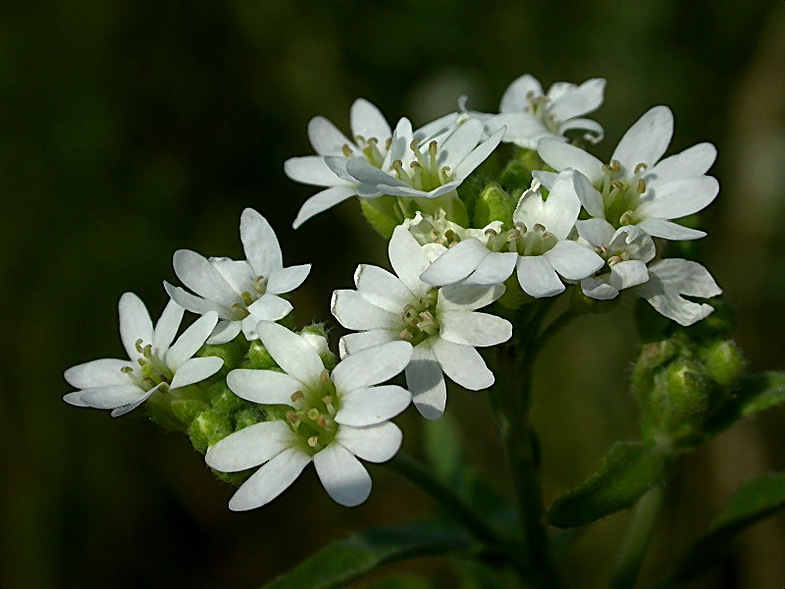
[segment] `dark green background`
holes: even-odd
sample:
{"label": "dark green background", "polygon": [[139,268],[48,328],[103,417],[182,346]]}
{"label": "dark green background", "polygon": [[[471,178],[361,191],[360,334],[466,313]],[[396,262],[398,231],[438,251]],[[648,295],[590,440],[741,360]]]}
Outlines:
{"label": "dark green background", "polygon": [[[395,523],[429,515],[432,506],[405,483],[375,467],[371,500],[351,511],[329,501],[310,469],[281,499],[255,513],[231,514],[225,506],[232,489],[214,480],[184,438],[164,433],[137,413],[113,421],[106,412],[70,408],[59,399],[70,390],[62,378],[64,368],[90,359],[122,355],[115,302],[126,289],[139,293],[157,317],[167,300],[160,282],[174,279],[170,255],[183,246],[208,255],[241,256],[237,225],[242,208],[253,205],[276,226],[287,263],[314,262],[313,277],[293,296],[297,321],[327,320],[330,291],[351,286],[351,274],[358,261],[385,264],[384,244],[361,222],[355,202],[347,202],[292,231],[289,224],[311,190],[284,177],[283,160],[311,152],[305,131],[309,117],[322,113],[347,130],[349,105],[358,96],[378,104],[391,122],[404,115],[420,124],[453,108],[458,94],[467,93],[473,108],[493,112],[507,83],[528,72],[545,83],[607,78],[606,103],[594,117],[605,126],[607,139],[594,152],[606,159],[626,128],[654,104],[669,104],[676,116],[676,132],[671,152],[708,139],[721,153],[713,170],[722,185],[720,196],[702,220],[711,233],[700,245],[704,260],[740,311],[739,337],[753,369],[782,368],[785,188],[785,2],[678,0],[544,2],[413,0],[403,2],[305,1],[3,0],[0,4],[0,393],[0,587],[7,589],[81,588],[258,587],[325,543],[371,523]],[[634,411],[623,380],[636,353],[629,302],[610,315],[580,321],[554,342],[540,369],[536,416],[543,440],[548,501],[588,475],[613,440],[636,435]],[[740,481],[770,469],[785,469],[781,410],[736,427],[688,460],[648,566],[661,565],[698,533]],[[779,520],[744,535],[724,568],[695,587],[780,587],[785,581],[783,522]],[[482,393],[452,391],[448,403],[489,478],[504,482],[499,450]],[[580,588],[601,586],[626,515],[604,521],[575,546],[570,576]],[[410,567],[448,588],[457,583],[442,562],[419,561]],[[409,451],[418,452],[420,422],[409,412],[401,418]]]}

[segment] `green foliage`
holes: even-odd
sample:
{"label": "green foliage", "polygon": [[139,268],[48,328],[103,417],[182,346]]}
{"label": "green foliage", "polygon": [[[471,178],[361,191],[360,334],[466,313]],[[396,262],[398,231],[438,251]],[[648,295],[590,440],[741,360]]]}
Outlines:
{"label": "green foliage", "polygon": [[516,205],[517,200],[509,194],[500,186],[496,183],[489,183],[481,192],[475,204],[474,217],[474,227],[483,227],[494,221],[502,221],[504,224],[503,229],[512,229],[512,215]]}
{"label": "green foliage", "polygon": [[667,460],[656,448],[639,442],[628,441],[616,443],[605,457],[598,471],[579,486],[556,500],[546,515],[546,521],[555,526],[563,528],[582,526],[634,505],[640,497],[655,485],[662,481],[665,471]]}
{"label": "green foliage", "polygon": [[712,524],[707,534],[693,545],[668,580],[670,582],[686,580],[693,577],[709,568],[725,555],[733,538],[747,528],[768,517],[785,507],[785,473],[770,473],[756,478],[743,485],[734,495],[728,504]]}
{"label": "green foliage", "polygon": [[785,372],[771,372],[743,376],[734,381],[733,394],[728,401],[712,418],[707,424],[706,429],[708,433],[715,434],[727,428],[740,419],[744,418],[785,403]]}
{"label": "green foliage", "polygon": [[394,229],[402,221],[402,214],[398,207],[396,199],[388,195],[384,195],[377,198],[370,199],[366,198],[358,198],[362,213],[373,229],[385,239],[389,239]]}
{"label": "green foliage", "polygon": [[338,589],[386,564],[429,555],[441,555],[459,552],[464,553],[471,551],[474,547],[471,541],[464,535],[455,531],[421,524],[403,528],[374,528],[351,536],[344,540],[333,542],[286,574],[266,585],[265,589]]}

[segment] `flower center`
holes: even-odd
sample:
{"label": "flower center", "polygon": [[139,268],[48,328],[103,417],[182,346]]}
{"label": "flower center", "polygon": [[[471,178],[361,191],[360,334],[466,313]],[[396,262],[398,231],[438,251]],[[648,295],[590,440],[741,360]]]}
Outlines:
{"label": "flower center", "polygon": [[559,123],[554,115],[549,111],[550,99],[544,95],[538,95],[533,91],[530,90],[526,95],[528,105],[525,110],[540,119],[546,127],[551,133],[559,135]]}
{"label": "flower center", "polygon": [[407,169],[402,160],[395,160],[391,165],[393,173],[401,180],[418,190],[429,192],[453,180],[452,172],[450,166],[440,166],[438,162],[438,143],[434,140],[429,142],[426,150],[422,150],[418,139],[413,139],[408,147],[415,157],[410,162]]}
{"label": "flower center", "polygon": [[380,169],[384,161],[385,157],[391,146],[392,142],[391,138],[386,138],[384,150],[379,149],[379,139],[375,137],[366,138],[358,135],[354,137],[355,146],[353,147],[345,143],[342,148],[342,152],[345,157],[350,157],[359,151],[371,165]]}
{"label": "flower center", "polygon": [[251,289],[243,292],[239,295],[243,303],[238,302],[232,305],[232,309],[234,313],[233,320],[241,320],[250,315],[248,308],[266,292],[268,280],[265,276],[257,276],[251,283]]}
{"label": "flower center", "polygon": [[596,253],[605,261],[604,267],[597,271],[595,274],[600,275],[607,273],[615,265],[623,261],[628,261],[632,259],[629,252],[621,250],[611,250],[606,246],[600,246],[595,248]]}
{"label": "flower center", "polygon": [[605,176],[602,185],[597,188],[602,196],[606,219],[615,229],[627,225],[634,225],[640,220],[635,213],[640,203],[641,197],[647,190],[646,182],[640,177],[647,168],[646,163],[640,163],[635,166],[633,176],[629,178],[621,175],[621,165],[619,161],[613,159],[609,165],[603,165],[602,170]]}
{"label": "flower center", "polygon": [[536,256],[541,255],[553,248],[559,240],[553,233],[549,232],[545,226],[539,223],[535,223],[530,229],[522,223],[516,223],[514,228],[506,233],[507,250],[516,252],[522,256]]}
{"label": "flower center", "polygon": [[438,300],[437,289],[430,289],[425,295],[406,305],[401,313],[400,318],[403,324],[400,334],[401,339],[410,342],[414,347],[428,338],[439,333],[439,323],[436,314],[436,308]]}
{"label": "flower center", "polygon": [[291,399],[296,406],[285,413],[286,421],[290,428],[298,437],[300,448],[310,455],[314,455],[329,445],[335,437],[339,427],[334,418],[340,406],[340,401],[328,371],[324,370],[321,375],[319,383],[311,388],[298,391],[292,394]]}
{"label": "flower center", "polygon": [[167,365],[153,354],[151,344],[144,345],[143,340],[139,339],[135,342],[136,349],[141,356],[137,360],[139,367],[137,370],[130,366],[126,366],[120,369],[122,373],[126,374],[142,389],[147,392],[160,385],[161,385],[161,392],[168,392],[169,386],[174,375]]}

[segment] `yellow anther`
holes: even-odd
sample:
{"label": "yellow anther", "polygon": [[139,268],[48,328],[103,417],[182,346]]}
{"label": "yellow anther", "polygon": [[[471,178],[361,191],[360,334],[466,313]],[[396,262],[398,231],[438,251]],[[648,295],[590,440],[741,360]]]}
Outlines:
{"label": "yellow anther", "polygon": [[351,156],[353,152],[351,148],[348,144],[344,144],[341,149],[344,157],[349,157]]}
{"label": "yellow anther", "polygon": [[609,258],[607,262],[609,266],[613,266],[617,264],[622,261],[621,257],[619,256],[613,256]]}
{"label": "yellow anther", "polygon": [[387,138],[385,142],[385,146],[386,150],[389,150],[391,148],[392,144],[392,138]]}
{"label": "yellow anther", "polygon": [[430,156],[432,157],[436,157],[438,150],[438,146],[436,141],[434,140],[433,140],[429,143],[428,147],[428,151]]}
{"label": "yellow anther", "polygon": [[318,445],[319,441],[318,436],[310,436],[312,437],[308,438],[307,442],[310,447],[314,448]]}
{"label": "yellow anther", "polygon": [[320,379],[322,383],[327,383],[329,380],[329,371],[325,369],[325,370],[322,371],[320,375]]}
{"label": "yellow anther", "polygon": [[539,223],[536,223],[533,227],[532,229],[537,232],[544,232],[546,229],[547,228],[543,225]]}
{"label": "yellow anther", "polygon": [[332,396],[328,395],[325,396],[321,398],[322,402],[327,406],[331,406],[333,404],[333,400]]}
{"label": "yellow anther", "polygon": [[286,419],[293,425],[299,422],[299,418],[297,414],[293,411],[288,411],[286,414]]}
{"label": "yellow anther", "polygon": [[610,166],[610,168],[613,174],[618,174],[621,170],[621,163],[617,160],[612,160]]}
{"label": "yellow anther", "polygon": [[124,366],[119,370],[124,374],[131,374],[135,371],[134,370],[132,367],[128,366]]}
{"label": "yellow anther", "polygon": [[639,194],[643,194],[646,190],[646,184],[644,180],[643,179],[639,179],[636,186],[636,189]]}
{"label": "yellow anther", "polygon": [[624,191],[626,187],[622,182],[617,180],[617,181],[612,182],[612,186],[618,190],[620,191]]}
{"label": "yellow anther", "polygon": [[312,420],[317,420],[320,415],[319,409],[315,408],[311,408],[307,413],[307,417]]}
{"label": "yellow anther", "polygon": [[303,392],[299,390],[292,394],[290,398],[292,402],[296,402],[304,398],[305,397]]}
{"label": "yellow anther", "polygon": [[327,424],[327,420],[326,416],[322,415],[320,415],[315,421],[318,426],[324,428]]}
{"label": "yellow anther", "polygon": [[649,167],[646,163],[641,162],[636,165],[634,169],[634,172],[636,175],[645,170]]}

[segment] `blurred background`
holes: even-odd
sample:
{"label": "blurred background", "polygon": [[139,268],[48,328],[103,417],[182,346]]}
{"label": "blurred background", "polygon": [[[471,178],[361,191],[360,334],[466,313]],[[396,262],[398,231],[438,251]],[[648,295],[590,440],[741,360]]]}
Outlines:
{"label": "blurred background", "polygon": [[[348,132],[348,107],[357,96],[377,104],[391,122],[408,115],[417,125],[454,109],[457,95],[468,94],[470,108],[493,113],[507,84],[526,72],[549,84],[607,78],[606,104],[592,117],[605,126],[606,138],[593,152],[605,160],[626,128],[654,104],[668,104],[675,113],[676,132],[669,154],[706,140],[717,144],[721,195],[702,218],[709,235],[700,245],[704,261],[739,311],[738,338],[753,370],[783,368],[785,269],[785,21],[785,4],[780,0],[609,1],[415,0],[387,3],[302,0],[101,0],[33,2],[0,2],[0,382],[0,586],[4,589],[210,587],[258,588],[328,542],[371,524],[396,524],[431,515],[432,505],[406,483],[373,466],[374,490],[366,504],[351,510],[333,504],[310,470],[270,507],[243,514],[230,513],[225,505],[233,489],[213,478],[185,438],[164,432],[137,412],[117,420],[102,412],[66,406],[63,369],[94,358],[122,356],[115,304],[124,290],[138,293],[156,318],[166,303],[162,280],[175,281],[170,257],[177,248],[240,258],[238,219],[244,206],[256,207],[276,226],[287,264],[314,262],[312,277],[293,297],[298,323],[329,319],[329,295],[334,288],[348,288],[357,262],[386,263],[385,244],[363,223],[353,199],[309,221],[295,233],[290,223],[312,188],[292,183],[281,172],[285,158],[311,153],[305,125],[320,113]],[[589,476],[614,440],[636,436],[635,411],[624,380],[637,353],[630,303],[607,315],[578,321],[553,342],[539,369],[535,417],[543,442],[548,501]],[[741,481],[766,471],[785,469],[785,412],[774,410],[727,432],[689,458],[671,499],[671,517],[661,524],[644,578],[694,539]],[[741,535],[729,560],[693,587],[780,588],[785,582],[785,521],[778,518]],[[491,480],[506,485],[499,448],[483,394],[451,390],[449,407]],[[575,544],[569,576],[577,587],[601,587],[627,514],[605,519]],[[458,586],[444,562],[422,559],[405,567],[445,588]],[[400,418],[408,451],[419,453],[421,423],[409,412]]]}

